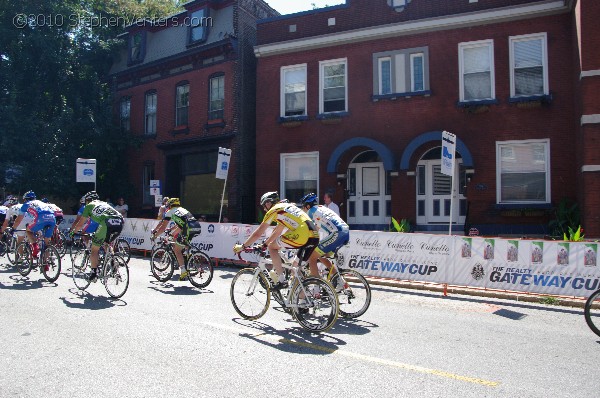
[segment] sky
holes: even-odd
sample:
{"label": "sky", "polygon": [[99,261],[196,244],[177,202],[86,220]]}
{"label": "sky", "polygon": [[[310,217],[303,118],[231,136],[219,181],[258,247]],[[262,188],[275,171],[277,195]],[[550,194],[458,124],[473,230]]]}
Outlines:
{"label": "sky", "polygon": [[345,3],[345,0],[265,0],[266,3],[273,8],[283,15],[304,11],[310,10],[314,8],[312,4],[314,3],[317,8],[323,8],[321,7],[336,5]]}

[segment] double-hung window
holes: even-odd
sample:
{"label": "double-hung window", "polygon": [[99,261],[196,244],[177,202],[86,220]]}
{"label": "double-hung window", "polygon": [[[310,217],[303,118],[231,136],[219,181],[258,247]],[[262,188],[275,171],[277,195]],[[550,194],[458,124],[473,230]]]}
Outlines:
{"label": "double-hung window", "polygon": [[462,43],[459,44],[460,95],[460,101],[463,102],[495,99],[495,89],[493,43],[492,39],[474,42]]}
{"label": "double-hung window", "polygon": [[549,154],[550,146],[548,138],[541,140],[508,141],[496,143],[497,173],[497,203],[550,203],[550,159]]}
{"label": "double-hung window", "polygon": [[189,84],[179,84],[176,89],[176,126],[183,126],[188,124],[189,93]]}
{"label": "double-hung window", "polygon": [[348,110],[347,103],[347,59],[337,59],[339,60],[320,61],[320,98],[319,113],[344,112]]}
{"label": "double-hung window", "polygon": [[511,97],[545,95],[549,95],[548,81],[547,38],[546,33],[540,33],[520,36],[513,36],[509,38],[510,48],[510,67]]}
{"label": "double-hung window", "polygon": [[385,96],[425,94],[429,93],[429,79],[428,72],[429,64],[427,47],[414,48],[382,52],[373,54],[373,73],[374,77],[373,92],[374,97],[381,96]]}
{"label": "double-hung window", "polygon": [[153,91],[146,94],[145,99],[145,135],[156,135],[156,129],[157,97],[157,91]]}
{"label": "double-hung window", "polygon": [[286,66],[281,68],[280,77],[281,81],[280,114],[281,117],[297,116],[305,116],[307,107],[307,67],[305,63],[300,65]]}
{"label": "double-hung window", "polygon": [[131,101],[130,97],[123,97],[120,102],[120,124],[122,131],[129,132],[130,130],[130,113]]}
{"label": "double-hung window", "polygon": [[209,116],[209,120],[220,119],[224,118],[224,88],[225,76],[221,74],[222,75],[215,76],[211,78],[209,83],[210,87],[210,91]]}
{"label": "double-hung window", "polygon": [[307,193],[314,192],[318,194],[318,182],[319,156],[318,152],[308,152],[304,153],[295,153],[281,154],[281,186],[282,198],[287,198],[292,201],[296,201]]}

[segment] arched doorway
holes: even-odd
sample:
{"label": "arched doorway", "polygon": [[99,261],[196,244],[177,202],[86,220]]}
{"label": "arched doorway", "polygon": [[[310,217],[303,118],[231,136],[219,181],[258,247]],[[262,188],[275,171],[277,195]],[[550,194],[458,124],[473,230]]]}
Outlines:
{"label": "arched doorway", "polygon": [[429,150],[418,160],[416,171],[416,195],[417,225],[419,230],[443,230],[444,227],[436,228],[445,225],[446,232],[450,221],[450,214],[452,214],[453,229],[464,225],[467,211],[466,186],[466,174],[463,159],[460,153],[456,152],[454,198],[452,202],[452,177],[441,173],[441,146]]}
{"label": "arched doorway", "polygon": [[391,196],[388,173],[385,169],[383,161],[377,152],[373,150],[367,150],[355,156],[348,166],[347,175],[347,221],[351,227],[359,229],[383,229],[389,226],[391,210]]}

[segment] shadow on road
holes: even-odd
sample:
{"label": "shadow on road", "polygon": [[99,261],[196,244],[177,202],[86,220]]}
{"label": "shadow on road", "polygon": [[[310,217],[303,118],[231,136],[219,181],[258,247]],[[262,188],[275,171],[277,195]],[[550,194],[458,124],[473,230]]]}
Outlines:
{"label": "shadow on road", "polygon": [[[194,295],[210,293],[214,293],[214,291],[207,289],[200,289],[196,288],[191,285],[187,281],[175,282],[167,282],[149,281],[153,285],[148,287],[148,288],[159,292],[164,294],[171,295]],[[178,283],[182,283],[184,285],[179,285]]]}
{"label": "shadow on road", "polygon": [[101,310],[118,306],[125,306],[128,304],[121,299],[116,299],[100,296],[94,296],[87,292],[81,292],[76,288],[72,288],[68,291],[73,294],[73,297],[59,297],[67,307],[78,309],[97,310]]}
{"label": "shadow on road", "polygon": [[15,290],[25,290],[36,289],[48,286],[59,286],[55,283],[47,282],[41,275],[39,276],[43,279],[31,280],[30,276],[24,277],[17,275],[13,275],[8,278],[15,282],[11,285],[7,285],[0,282],[0,289]]}
{"label": "shadow on road", "polygon": [[319,334],[310,332],[302,328],[298,325],[284,330],[278,330],[264,323],[256,321],[251,321],[240,318],[233,318],[232,320],[239,325],[247,329],[248,333],[240,333],[239,336],[244,337],[256,341],[256,342],[281,351],[300,354],[323,355],[333,354],[338,350],[339,346],[347,345],[345,341],[326,333]]}

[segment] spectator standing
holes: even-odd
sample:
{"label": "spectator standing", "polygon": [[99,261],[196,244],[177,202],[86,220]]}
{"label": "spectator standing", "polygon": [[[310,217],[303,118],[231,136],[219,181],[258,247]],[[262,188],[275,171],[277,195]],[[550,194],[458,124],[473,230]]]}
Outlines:
{"label": "spectator standing", "polygon": [[333,202],[331,193],[327,192],[328,193],[325,193],[323,198],[324,202],[324,206],[335,212],[339,217],[340,215],[340,211],[338,205]]}
{"label": "spectator standing", "polygon": [[165,196],[162,201],[162,205],[160,206],[157,218],[159,220],[163,220],[165,212],[166,212],[167,208],[167,203],[169,199],[169,197]]}
{"label": "spectator standing", "polygon": [[113,207],[116,210],[125,218],[127,217],[128,210],[128,206],[129,205],[125,204],[125,201],[123,197],[120,197],[117,202],[117,205]]}

